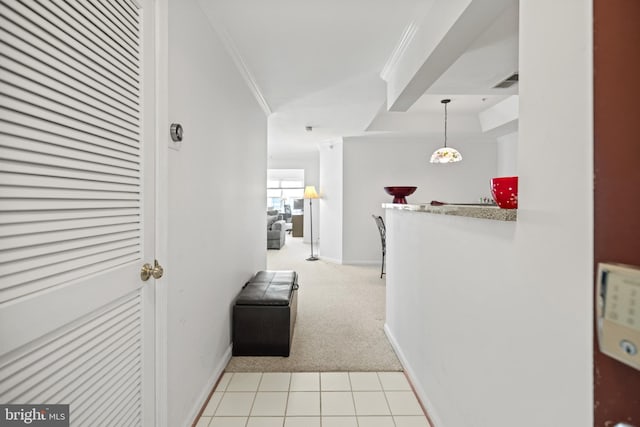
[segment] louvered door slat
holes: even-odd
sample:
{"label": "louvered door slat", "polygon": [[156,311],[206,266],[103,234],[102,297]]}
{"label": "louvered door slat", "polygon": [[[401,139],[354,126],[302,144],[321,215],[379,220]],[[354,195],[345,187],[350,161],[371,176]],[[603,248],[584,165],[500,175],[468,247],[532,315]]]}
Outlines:
{"label": "louvered door slat", "polygon": [[93,5],[87,1],[85,2],[76,2],[71,4],[71,7],[90,22],[97,27],[120,45],[126,50],[136,52],[138,48],[138,39],[134,36],[134,32],[126,32],[121,29],[117,33],[110,30],[114,25]]}
{"label": "louvered door slat", "polygon": [[14,274],[27,269],[33,269],[44,266],[55,265],[60,265],[65,262],[68,262],[81,257],[86,260],[89,256],[96,255],[118,249],[128,249],[135,248],[136,244],[135,239],[131,239],[127,243],[119,240],[109,244],[104,244],[97,247],[87,247],[70,252],[53,254],[36,258],[24,259],[18,262],[14,262],[9,265],[5,266],[0,265],[0,278]]}
{"label": "louvered door slat", "polygon": [[[120,126],[115,125],[106,120],[102,117],[89,114],[90,108],[79,106],[68,107],[69,100],[64,96],[60,96],[58,100],[43,97],[41,93],[36,95],[34,93],[18,87],[4,83],[0,83],[0,92],[6,95],[6,99],[0,100],[6,108],[19,112],[25,112],[30,115],[44,118],[51,121],[60,122],[60,120],[52,120],[51,112],[52,113],[68,118],[73,117],[73,121],[69,121],[61,122],[67,125],[78,130],[86,131],[86,124],[97,129],[104,130],[115,136],[125,139],[129,145],[138,139],[138,135]],[[19,106],[26,103],[29,107],[36,107],[27,109]],[[39,115],[33,113],[39,110],[43,110]],[[68,123],[78,123],[78,125],[73,126]],[[97,135],[98,136],[104,137],[104,133]],[[10,102],[18,99],[21,100],[16,102]]]}
{"label": "louvered door slat", "polygon": [[29,103],[28,100],[18,100],[3,93],[0,97],[0,105],[5,109],[27,116],[38,118],[44,121],[44,126],[40,129],[48,130],[48,123],[54,123],[58,126],[63,126],[72,130],[103,139],[125,145],[137,146],[135,138],[124,136],[119,133],[114,133],[94,122],[81,120],[80,115],[76,116],[68,111],[62,104],[59,108],[63,111],[59,112],[36,104]]}
{"label": "louvered door slat", "polygon": [[10,211],[65,210],[74,209],[91,209],[139,207],[139,201],[135,200],[54,200],[54,201],[43,199],[8,199],[3,201],[0,207],[1,210]]}
{"label": "louvered door slat", "polygon": [[15,384],[8,383],[8,396],[15,401],[50,401],[62,390],[67,389],[67,383],[78,377],[82,378],[83,372],[91,368],[86,362],[90,360],[95,361],[102,357],[112,343],[121,339],[116,333],[121,333],[125,335],[127,340],[140,335],[135,331],[136,319],[127,318],[125,324],[114,323],[115,329],[111,331],[105,330],[110,334],[103,336],[97,331],[56,350],[50,353],[32,365],[27,365],[28,375],[22,375],[14,380]]}
{"label": "louvered door slat", "polygon": [[94,363],[99,362],[104,355],[112,341],[121,339],[115,333],[121,334],[125,337],[139,340],[140,336],[139,331],[134,330],[139,323],[129,323],[125,328],[114,330],[114,333],[102,339],[98,337],[94,340],[88,343],[88,347],[83,349],[82,353],[69,353],[58,363],[52,365],[48,368],[53,374],[42,380],[33,388],[22,397],[25,401],[50,401],[61,395],[67,390],[72,389],[78,386],[77,381],[81,378],[90,378],[90,374]]}
{"label": "louvered door slat", "polygon": [[[131,161],[120,158],[111,150],[71,141],[64,141],[64,138],[59,138],[60,143],[65,145],[52,144],[50,139],[43,141],[31,139],[25,139],[16,135],[0,135],[0,146],[22,152],[43,153],[49,156],[54,156],[62,158],[66,158],[89,163],[89,170],[93,170],[92,164],[113,166],[119,169],[126,169],[137,171],[140,167],[137,158],[133,157]],[[5,128],[0,123],[0,129]],[[11,159],[8,155],[5,159]]]}
{"label": "louvered door slat", "polygon": [[35,36],[45,41],[54,48],[72,58],[83,63],[109,80],[114,84],[118,85],[134,97],[138,97],[138,76],[123,66],[121,62],[116,61],[104,54],[104,42],[97,46],[92,41],[87,41],[86,36],[77,29],[72,28],[35,2],[12,2],[6,11],[5,16],[16,24],[21,26]]}
{"label": "louvered door slat", "polygon": [[116,0],[115,3],[122,11],[132,18],[134,22],[139,22],[139,12],[137,8],[139,6],[135,0]]}
{"label": "louvered door slat", "polygon": [[58,221],[78,219],[118,217],[139,215],[138,209],[98,209],[87,211],[82,210],[74,211],[55,211],[51,212],[47,211],[33,212],[0,212],[0,224],[8,224],[41,223],[47,221]]}
{"label": "louvered door slat", "polygon": [[139,10],[141,4],[139,0],[115,0],[116,3],[132,17],[136,20],[137,23],[140,16],[140,8]]}
{"label": "louvered door slat", "polygon": [[18,199],[22,198],[27,199],[41,198],[50,199],[79,199],[84,200],[88,199],[99,200],[138,200],[139,196],[137,193],[123,192],[79,190],[72,190],[53,188],[34,188],[26,187],[0,186],[0,198],[13,199]]}
{"label": "louvered door slat", "polygon": [[[4,160],[0,159],[0,170],[6,172],[10,172],[22,175],[32,175],[46,177],[66,177],[70,179],[75,179],[89,181],[112,183],[118,183],[130,185],[137,185],[140,180],[136,177],[131,177],[88,171],[76,170],[62,167],[39,164],[35,164],[23,163],[18,161]],[[0,212],[5,211],[0,204]]]}
{"label": "louvered door slat", "polygon": [[[68,282],[80,278],[112,269],[119,266],[135,261],[139,259],[139,253],[138,252],[125,256],[117,253],[113,258],[101,257],[95,257],[91,259],[78,261],[75,266],[67,264],[62,266],[66,269],[64,273],[59,273],[49,276],[45,276],[32,282],[21,284],[20,288],[15,287],[4,289],[0,289],[0,299],[3,303],[12,301],[21,297],[27,296],[54,286],[60,283]],[[32,276],[38,276],[37,272]]]}
{"label": "louvered door slat", "polygon": [[[71,90],[63,91],[63,87],[58,84],[56,88],[41,81],[35,81],[25,77],[25,73],[20,75],[1,71],[0,80],[5,88],[1,90],[5,92],[10,96],[24,99],[28,102],[50,106],[52,103],[64,105],[67,111],[75,112],[91,121],[97,120],[104,128],[111,129],[126,136],[133,137],[137,136],[138,127],[133,123],[123,120],[112,113],[108,113],[90,103],[91,99],[82,94]],[[49,78],[49,83],[54,83]]]}
{"label": "louvered door slat", "polygon": [[[105,390],[103,393],[94,395],[90,404],[91,409],[81,414],[78,420],[78,425],[97,425],[114,426],[123,425],[113,422],[113,419],[116,415],[129,408],[131,404],[138,405],[139,401],[140,377],[137,372],[141,366],[137,362],[133,367],[132,372],[129,376],[123,375],[119,379],[109,390]],[[127,390],[128,393],[119,394],[113,392],[120,390]]]}
{"label": "louvered door slat", "polygon": [[[79,70],[85,71],[101,79],[104,85],[110,86],[122,96],[137,104],[139,103],[138,93],[136,87],[136,82],[129,79],[124,78],[106,62],[93,52],[87,50],[83,51],[81,46],[71,40],[64,40],[69,38],[49,23],[43,20],[38,20],[38,16],[17,2],[10,2],[11,6],[19,9],[21,13],[17,13],[12,9],[7,8],[3,9],[3,16],[2,25],[8,32],[21,35],[24,41],[37,47],[42,50],[54,50],[60,60]],[[33,23],[36,21],[42,26]]]}
{"label": "louvered door slat", "polygon": [[130,39],[134,46],[139,45],[138,30],[137,32],[138,25],[137,21],[131,17],[131,15],[124,13],[118,8],[114,7],[113,2],[104,2],[92,0],[88,0],[86,3],[95,9],[94,16],[98,19],[108,24],[113,25],[117,23],[120,27],[123,34]]}
{"label": "louvered door slat", "polygon": [[[75,34],[78,41],[91,49],[95,49],[101,53],[99,54],[117,68],[127,70],[126,73],[139,79],[139,64],[131,58],[135,58],[135,49],[132,49],[128,52],[122,53],[127,47],[118,44],[102,30],[98,27],[94,23],[87,20],[72,7],[66,8],[61,8],[53,2],[39,0],[37,5],[32,5],[33,10],[38,11],[45,9],[53,16],[60,20],[58,21],[52,20],[45,14],[40,11],[40,14],[61,28],[68,34]],[[114,31],[108,31],[113,35],[115,35]],[[62,25],[58,24],[61,22],[65,23]]]}
{"label": "louvered door slat", "polygon": [[32,286],[30,282],[39,281],[46,283],[46,279],[53,278],[61,268],[65,271],[73,271],[84,267],[88,265],[95,265],[99,267],[101,263],[105,263],[115,260],[134,260],[138,255],[138,247],[128,247],[123,247],[113,250],[105,250],[93,255],[89,255],[79,259],[73,259],[61,262],[55,265],[41,265],[30,270],[8,275],[2,277],[2,284],[0,287],[0,296],[3,301],[20,296],[21,291],[11,288],[21,285],[26,288],[31,288],[32,292],[40,289],[36,286]]}
{"label": "louvered door slat", "polygon": [[[48,78],[71,90],[76,90],[94,99],[99,103],[103,103],[122,113],[129,119],[136,120],[138,116],[139,104],[122,95],[116,86],[111,84],[108,80],[80,64],[70,64],[63,61],[64,56],[58,57],[40,40],[32,40],[28,42],[17,37],[8,30],[20,31],[18,27],[0,16],[0,54],[8,59],[3,62],[6,70],[10,70],[19,73],[23,71],[22,67],[29,69],[46,79]],[[29,78],[33,78],[33,74],[26,74]]]}
{"label": "louvered door slat", "polygon": [[[89,373],[94,380],[90,382],[82,381],[76,387],[69,390],[69,392],[61,396],[61,401],[71,401],[76,402],[74,412],[74,416],[79,417],[87,410],[91,410],[92,397],[96,390],[110,390],[118,380],[118,374],[130,375],[134,369],[135,363],[140,355],[140,349],[135,345],[137,337],[134,337],[122,342],[122,348],[116,348],[117,351],[112,352],[105,357],[98,363],[93,366],[97,370]],[[123,370],[121,366],[126,366],[130,368]]]}
{"label": "louvered door slat", "polygon": [[[116,167],[95,162],[88,162],[67,157],[60,157],[50,154],[19,150],[0,145],[0,157],[6,160],[10,160],[23,163],[41,165],[46,165],[46,167],[52,167],[71,169],[78,171],[95,172],[99,172],[103,174],[139,178],[139,171],[128,168]],[[51,147],[51,151],[61,150],[59,147]],[[104,159],[105,163],[110,159]],[[0,142],[3,138],[0,135]]]}
{"label": "louvered door slat", "polygon": [[[53,129],[43,130],[32,127],[28,127],[7,120],[11,118],[17,119],[19,115],[12,112],[13,117],[5,117],[6,121],[0,120],[0,144],[4,146],[25,149],[25,144],[36,142],[49,144],[50,149],[60,149],[59,147],[77,151],[66,151],[75,158],[90,153],[99,157],[93,159],[102,162],[109,160],[108,164],[117,165],[123,160],[135,164],[139,164],[139,147],[125,146],[94,137],[84,138],[80,140],[72,138],[68,135],[62,136]],[[45,125],[40,121],[27,119],[24,123]],[[60,126],[57,130],[63,130]],[[36,148],[30,151],[38,151]],[[64,156],[62,151],[59,155]]]}
{"label": "louvered door slat", "polygon": [[[111,69],[115,73],[120,73],[120,77],[125,81],[131,80],[135,83],[139,78],[139,71],[136,66],[131,63],[129,59],[121,55],[118,51],[113,49],[109,42],[101,39],[89,30],[85,28],[66,13],[57,8],[51,6],[53,4],[36,1],[27,3],[28,9],[47,21],[51,25],[47,29],[49,33],[55,35],[63,43],[78,51],[83,52],[87,50],[91,51],[95,56],[94,62],[101,64],[106,69]],[[133,83],[129,83],[133,90],[137,90],[137,84]]]}
{"label": "louvered door slat", "polygon": [[68,8],[61,8],[58,4],[58,9],[64,9],[64,12],[81,25],[97,37],[117,51],[121,51],[125,59],[130,65],[139,70],[139,64],[129,58],[136,55],[136,47],[130,45],[131,41],[124,38],[121,31],[113,31],[112,26],[105,24],[102,20],[96,19],[83,7],[84,2],[77,2],[75,3],[70,3]]}
{"label": "louvered door slat", "polygon": [[41,244],[19,248],[9,251],[0,251],[0,263],[7,263],[21,261],[31,258],[45,256],[62,252],[93,247],[105,246],[117,242],[122,246],[130,246],[136,239],[138,235],[138,229],[132,231],[122,232],[96,236],[46,244]]}
{"label": "louvered door slat", "polygon": [[[68,99],[77,106],[89,109],[112,123],[133,131],[139,129],[131,110],[123,111],[122,106],[116,100],[110,99],[106,102],[100,98],[107,94],[98,92],[91,87],[76,87],[74,82],[64,75],[52,70],[51,74],[45,76],[37,69],[43,67],[42,63],[35,62],[23,53],[11,50],[11,57],[3,58],[4,67],[0,67],[0,79],[10,84],[47,95],[49,98],[64,97]],[[0,44],[0,52],[9,50],[8,46]],[[31,62],[31,66],[26,65]]]}
{"label": "louvered door slat", "polygon": [[125,401],[126,403],[121,413],[115,413],[112,419],[107,419],[107,421],[110,425],[119,426],[123,426],[127,427],[140,425],[138,417],[135,415],[140,413],[140,403],[139,399],[132,400],[130,399]]}
{"label": "louvered door slat", "polygon": [[28,247],[50,243],[63,242],[78,239],[87,238],[124,232],[137,230],[140,226],[135,223],[129,224],[119,224],[99,227],[85,228],[81,228],[70,230],[59,231],[40,233],[40,238],[37,242],[23,235],[4,237],[3,241],[7,242],[7,246],[15,249],[19,248]]}
{"label": "louvered door slat", "polygon": [[99,336],[105,332],[111,326],[137,313],[138,305],[137,297],[127,296],[113,303],[100,313],[88,317],[74,326],[69,328],[65,331],[42,341],[19,358],[3,361],[0,365],[0,377],[2,381],[0,390],[0,399],[9,400],[10,391],[26,379],[35,375],[51,363],[58,359],[58,354],[84,337]]}
{"label": "louvered door slat", "polygon": [[67,230],[71,230],[100,227],[124,224],[135,224],[139,222],[139,218],[137,214],[134,215],[111,217],[104,217],[77,219],[68,219],[56,221],[44,221],[31,223],[3,224],[0,225],[0,237],[9,237],[37,233],[44,233],[59,232]]}
{"label": "louvered door slat", "polygon": [[4,172],[0,172],[0,182],[8,186],[33,187],[84,190],[110,192],[127,192],[139,194],[139,187],[135,185],[94,181],[86,181],[77,179],[69,178],[45,177],[37,175],[27,175],[15,176],[17,175]]}

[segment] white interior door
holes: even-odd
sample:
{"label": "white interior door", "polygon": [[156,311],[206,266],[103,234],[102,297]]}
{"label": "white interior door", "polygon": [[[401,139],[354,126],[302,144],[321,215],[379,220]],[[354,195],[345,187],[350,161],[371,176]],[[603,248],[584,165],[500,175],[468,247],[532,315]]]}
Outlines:
{"label": "white interior door", "polygon": [[70,404],[71,425],[84,426],[154,425],[154,279],[140,281],[141,264],[154,262],[154,158],[156,147],[154,116],[154,17],[152,0],[101,0],[33,1],[0,0],[0,403]]}

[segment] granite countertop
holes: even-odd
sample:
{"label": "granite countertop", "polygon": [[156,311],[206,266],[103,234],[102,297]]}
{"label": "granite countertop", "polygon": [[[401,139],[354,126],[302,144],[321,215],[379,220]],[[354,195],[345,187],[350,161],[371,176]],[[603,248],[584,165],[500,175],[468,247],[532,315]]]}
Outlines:
{"label": "granite countertop", "polygon": [[382,208],[389,209],[404,210],[444,215],[458,216],[483,219],[503,221],[516,221],[517,217],[517,209],[502,209],[496,206],[488,205],[462,205],[448,204],[440,206],[431,206],[430,203],[418,204],[403,204],[383,203]]}

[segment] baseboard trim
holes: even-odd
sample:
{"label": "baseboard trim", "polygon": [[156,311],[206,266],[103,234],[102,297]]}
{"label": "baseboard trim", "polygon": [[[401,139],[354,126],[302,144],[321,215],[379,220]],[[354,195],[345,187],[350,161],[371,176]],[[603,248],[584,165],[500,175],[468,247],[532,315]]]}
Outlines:
{"label": "baseboard trim", "polygon": [[342,262],[347,265],[364,266],[370,266],[375,265],[380,266],[380,261],[360,260],[356,260],[354,261],[350,261]]}
{"label": "baseboard trim", "polygon": [[346,261],[334,258],[323,256],[320,253],[319,258],[325,261],[333,263],[342,265],[365,266],[371,266],[375,265],[379,266],[381,261]]}
{"label": "baseboard trim", "polygon": [[221,378],[225,368],[231,359],[232,353],[232,347],[231,343],[225,351],[221,360],[216,367],[213,373],[208,380],[190,413],[186,420],[194,420],[191,422],[186,422],[183,427],[195,427],[199,418],[203,412],[208,401],[218,383]]}
{"label": "baseboard trim", "polygon": [[343,264],[342,260],[337,259],[323,256],[319,254],[319,258],[324,261],[330,262],[336,264],[342,265]]}
{"label": "baseboard trim", "polygon": [[406,375],[414,389],[416,395],[422,405],[431,427],[441,427],[443,424],[437,414],[431,402],[428,398],[421,384],[417,380],[415,372],[409,363],[393,334],[386,322],[384,325],[384,331],[404,370]]}

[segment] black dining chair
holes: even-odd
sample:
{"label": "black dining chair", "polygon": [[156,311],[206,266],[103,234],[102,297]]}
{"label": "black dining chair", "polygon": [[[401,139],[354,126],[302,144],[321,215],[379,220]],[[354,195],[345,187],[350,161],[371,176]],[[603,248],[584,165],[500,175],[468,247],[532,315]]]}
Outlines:
{"label": "black dining chair", "polygon": [[382,216],[377,216],[372,214],[378,228],[380,234],[382,249],[382,260],[381,273],[380,278],[382,278],[385,273],[385,267],[386,245],[386,229]]}

